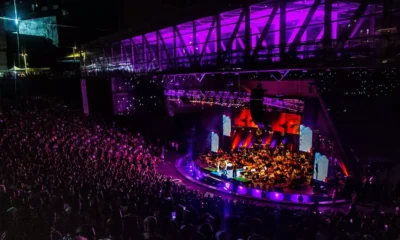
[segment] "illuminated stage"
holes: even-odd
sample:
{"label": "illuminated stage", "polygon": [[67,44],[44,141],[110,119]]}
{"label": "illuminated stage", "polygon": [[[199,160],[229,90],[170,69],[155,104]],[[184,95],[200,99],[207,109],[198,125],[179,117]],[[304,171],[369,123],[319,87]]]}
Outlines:
{"label": "illuminated stage", "polygon": [[[197,112],[193,124],[194,132],[190,142],[197,142],[197,146],[189,147],[189,158],[193,160],[189,165],[182,165],[181,161],[177,162],[176,168],[184,176],[192,181],[215,190],[250,198],[254,198],[294,204],[311,204],[316,201],[326,204],[332,204],[332,190],[337,187],[345,175],[346,168],[340,170],[341,162],[331,154],[329,142],[323,142],[324,135],[317,131],[313,131],[311,117],[304,101],[294,98],[277,98],[266,96],[263,101],[265,108],[262,112],[263,123],[256,123],[253,119],[253,114],[249,106],[250,98],[247,92],[212,91],[176,90],[169,89],[164,92],[169,113],[174,116]],[[266,151],[262,157],[252,158],[260,155],[260,151]],[[234,177],[233,170],[234,165],[237,172]],[[243,151],[244,155],[234,156]],[[246,152],[253,154],[250,159]],[[220,165],[223,161],[227,168]],[[242,156],[247,156],[245,161]],[[336,178],[338,171],[340,176]]]}
{"label": "illuminated stage", "polygon": [[[236,186],[231,182],[218,177],[213,173],[198,169],[194,163],[185,164],[184,158],[180,158],[175,163],[176,170],[185,178],[201,186],[205,187],[235,196],[239,196],[249,200],[254,199],[280,204],[303,205],[313,205],[316,201],[321,205],[329,205],[347,203],[347,201],[342,199],[337,199],[334,203],[332,200],[332,196],[329,194],[313,194],[313,190],[311,186],[309,186],[301,190],[291,190],[287,188],[283,188],[283,193],[281,190],[277,191],[274,190],[270,191],[264,191],[261,189],[250,188],[243,186]],[[300,202],[300,196],[304,199]]]}

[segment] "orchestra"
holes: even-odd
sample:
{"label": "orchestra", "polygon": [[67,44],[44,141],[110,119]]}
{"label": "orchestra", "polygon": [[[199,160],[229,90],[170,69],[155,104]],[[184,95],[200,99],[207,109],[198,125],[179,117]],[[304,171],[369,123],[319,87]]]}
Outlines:
{"label": "orchestra", "polygon": [[218,153],[209,153],[200,157],[200,161],[210,167],[216,168],[223,175],[227,175],[227,170],[232,170],[232,178],[239,177],[249,179],[255,184],[261,184],[265,185],[285,187],[289,186],[294,187],[303,184],[307,184],[311,181],[313,168],[312,157],[310,153],[291,151],[280,145],[272,149],[266,146],[260,145],[249,149],[245,148],[238,149],[237,151],[225,152],[219,149]]}

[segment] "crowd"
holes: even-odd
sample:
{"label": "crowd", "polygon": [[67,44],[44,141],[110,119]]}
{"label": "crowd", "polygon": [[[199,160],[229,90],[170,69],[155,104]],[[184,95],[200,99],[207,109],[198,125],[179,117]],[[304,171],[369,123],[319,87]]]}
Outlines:
{"label": "crowd", "polygon": [[228,169],[228,167],[232,168],[232,176],[237,177],[237,171],[239,171],[239,176],[252,180],[254,184],[263,185],[285,187],[290,186],[294,187],[310,183],[312,176],[313,169],[312,160],[312,154],[301,152],[295,152],[288,150],[283,144],[272,149],[267,146],[263,146],[253,147],[249,149],[245,148],[239,149],[238,151],[226,152],[219,151],[217,154],[210,153],[206,155],[201,156],[201,160],[209,166],[217,168],[220,171],[224,171]]}
{"label": "crowd", "polygon": [[306,240],[333,239],[341,240],[352,239],[400,239],[400,216],[398,211],[394,214],[386,214],[380,211],[378,206],[371,212],[358,212],[354,203],[348,213],[326,211],[320,212],[316,204],[307,210],[299,210],[262,206],[258,206],[247,201],[228,200],[186,188],[157,173],[154,166],[161,160],[162,147],[156,140],[153,144],[147,143],[141,135],[130,133],[111,124],[101,123],[84,116],[79,112],[70,111],[66,107],[38,99],[29,99],[21,104],[3,107],[0,117],[0,240],[19,239],[61,239],[118,239],[128,240],[155,239],[181,240],[192,239],[216,240],[259,239],[302,239]]}

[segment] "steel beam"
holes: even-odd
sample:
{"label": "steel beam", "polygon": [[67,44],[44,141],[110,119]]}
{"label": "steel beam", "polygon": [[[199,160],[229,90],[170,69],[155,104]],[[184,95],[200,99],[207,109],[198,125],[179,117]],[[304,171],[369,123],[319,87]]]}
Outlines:
{"label": "steel beam", "polygon": [[193,39],[192,43],[193,47],[193,62],[196,66],[197,64],[197,48],[196,50],[197,46],[197,34],[195,21],[192,21],[192,29]]}
{"label": "steel beam", "polygon": [[279,5],[277,4],[276,4],[273,9],[268,19],[266,24],[263,29],[260,35],[260,37],[257,41],[255,48],[252,55],[252,59],[253,61],[257,58],[258,54],[262,47],[262,42],[264,41],[267,34],[279,9]]}
{"label": "steel beam", "polygon": [[149,70],[147,68],[147,55],[146,46],[144,38],[144,33],[142,36],[142,47],[143,63],[145,71]]}
{"label": "steel beam", "polygon": [[175,66],[174,65],[170,57],[167,49],[166,46],[165,42],[162,36],[159,31],[156,31],[156,33],[160,41],[161,41],[162,47],[164,50],[167,57],[168,61],[169,62],[171,66]]}
{"label": "steel beam", "polygon": [[159,45],[160,41],[159,37],[156,33],[156,51],[157,63],[160,68],[160,61],[161,63],[160,59],[161,61],[160,56],[160,49]]}
{"label": "steel beam", "polygon": [[218,17],[214,17],[213,20],[213,21],[209,30],[204,44],[202,50],[201,48],[201,52],[198,60],[199,62],[200,63],[204,54],[206,50],[207,46],[208,43],[214,28],[216,23],[216,18]]}
{"label": "steel beam", "polygon": [[286,1],[281,1],[280,4],[280,30],[279,28],[280,36],[280,42],[279,46],[280,52],[280,61],[285,61],[286,49]]}
{"label": "steel beam", "polygon": [[[371,2],[368,0],[362,0],[362,1],[355,12],[354,13],[350,20],[351,22],[358,21],[363,14],[368,10],[368,2]],[[340,41],[344,41],[348,39],[349,39],[350,35],[352,32],[354,28],[348,28],[339,36],[338,40]]]}
{"label": "steel beam", "polygon": [[179,28],[178,30],[177,26],[172,27],[174,28],[174,33],[175,31],[180,41],[182,46],[183,46],[185,54],[187,57],[191,66],[193,63],[192,58],[191,60],[190,54],[185,43],[181,34],[180,33]]}
{"label": "steel beam", "polygon": [[220,14],[218,14],[215,16],[216,22],[216,41],[217,59],[217,68],[221,67],[222,59],[222,47],[221,42],[222,44],[221,33],[221,18]]}
{"label": "steel beam", "polygon": [[148,41],[146,36],[144,35],[146,34],[141,35],[143,36],[143,39],[145,43],[145,47],[147,44],[147,49],[148,49],[151,55],[151,58],[155,58],[156,56],[156,55],[150,45]]}
{"label": "steel beam", "polygon": [[292,43],[289,47],[289,52],[294,52],[299,44],[301,40],[301,38],[311,21],[318,7],[321,3],[321,0],[315,0],[313,4],[310,9],[309,13],[308,13],[306,18],[304,22],[300,28]]}
{"label": "steel beam", "polygon": [[176,33],[174,28],[173,30],[173,44],[174,44],[173,48],[174,62],[173,60],[174,65],[173,65],[176,70],[177,66],[177,50],[176,37]]}
{"label": "steel beam", "polygon": [[243,9],[244,13],[245,27],[244,46],[244,57],[245,65],[247,65],[251,64],[250,60],[251,44],[251,26],[250,9],[250,5],[246,4],[244,8]]}
{"label": "steel beam", "polygon": [[135,46],[132,38],[130,38],[131,46],[131,53],[132,57],[131,55],[132,63],[132,70],[136,69],[135,68],[135,52],[134,50]]}
{"label": "steel beam", "polygon": [[331,45],[332,37],[332,0],[325,0],[324,11],[324,18],[323,43],[324,48],[330,48],[332,44]]}
{"label": "steel beam", "polygon": [[224,63],[226,58],[228,54],[228,53],[232,51],[232,46],[238,32],[241,24],[244,18],[245,14],[245,10],[243,8],[240,15],[240,16],[236,25],[229,41],[226,47],[226,51],[225,51],[223,56],[222,57],[222,63]]}

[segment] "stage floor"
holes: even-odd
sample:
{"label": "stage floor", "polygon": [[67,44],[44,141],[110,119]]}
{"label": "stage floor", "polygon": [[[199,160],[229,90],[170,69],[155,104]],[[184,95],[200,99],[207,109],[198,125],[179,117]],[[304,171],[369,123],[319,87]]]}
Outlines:
{"label": "stage floor", "polygon": [[[338,199],[334,204],[330,195],[315,195],[311,186],[307,186],[300,190],[294,190],[287,187],[283,188],[283,191],[267,191],[263,192],[261,189],[249,188],[244,186],[248,184],[241,186],[234,186],[231,181],[232,177],[232,170],[227,170],[227,175],[228,179],[221,179],[222,171],[216,171],[216,169],[206,169],[207,171],[196,169],[196,168],[193,162],[186,164],[183,157],[175,161],[175,167],[178,172],[187,179],[204,187],[234,196],[255,200],[278,203],[296,205],[311,205],[318,201],[320,205],[328,205],[345,203],[347,201]],[[303,201],[298,200],[300,195],[303,197]],[[247,180],[251,182],[250,180],[243,178],[243,180]]]}

